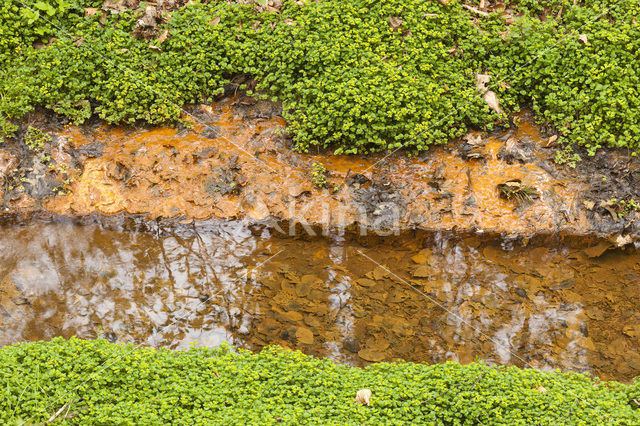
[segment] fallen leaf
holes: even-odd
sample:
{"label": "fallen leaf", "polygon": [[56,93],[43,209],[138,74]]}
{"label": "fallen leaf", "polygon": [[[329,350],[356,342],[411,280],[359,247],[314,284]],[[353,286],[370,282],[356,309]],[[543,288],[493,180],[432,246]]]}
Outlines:
{"label": "fallen leaf", "polygon": [[592,201],[584,200],[586,201],[583,201],[584,206],[589,210],[593,210],[594,206],[595,208],[595,203]]}
{"label": "fallen leaf", "polygon": [[84,8],[85,14],[86,16],[91,17],[95,15],[97,13],[98,9],[96,8]]}
{"label": "fallen leaf", "polygon": [[386,269],[385,268],[378,266],[380,267],[376,267],[372,272],[372,276],[375,280],[379,280],[385,277],[387,273]]}
{"label": "fallen leaf", "polygon": [[579,40],[585,44],[585,45],[589,45],[590,44],[588,40],[588,38],[586,34],[581,34],[578,36],[578,40]]}
{"label": "fallen leaf", "polygon": [[487,90],[483,96],[483,98],[490,108],[494,111],[499,114],[503,114],[503,112],[499,104],[499,101],[495,92],[491,91],[492,90]]}
{"label": "fallen leaf", "polygon": [[538,386],[537,388],[534,388],[541,393],[545,394],[548,393],[548,390],[542,386]]}
{"label": "fallen leaf", "polygon": [[476,80],[476,88],[482,93],[483,93],[487,90],[486,85],[491,79],[491,76],[487,74],[476,74],[475,78]]}
{"label": "fallen leaf", "polygon": [[148,46],[150,50],[159,51],[157,52],[162,52],[162,49],[159,47],[154,45],[150,45]]}
{"label": "fallen leaf", "polygon": [[430,276],[432,271],[430,267],[426,265],[420,265],[412,274],[412,276],[418,278],[425,278]]}
{"label": "fallen leaf", "polygon": [[615,245],[617,247],[622,247],[626,245],[630,244],[634,242],[633,237],[630,236],[632,235],[622,235],[618,234],[614,239],[609,238]]}
{"label": "fallen leaf", "polygon": [[296,337],[298,341],[298,343],[306,344],[308,345],[313,344],[314,340],[314,336],[313,332],[309,329],[304,327],[299,327],[296,331]]}
{"label": "fallen leaf", "polygon": [[157,41],[158,44],[162,44],[168,37],[169,33],[169,30],[168,29],[164,29]]}
{"label": "fallen leaf", "polygon": [[[469,133],[463,138],[468,144],[476,146],[481,145],[483,141],[482,136],[479,134]],[[416,262],[419,263],[423,263],[421,262]]]}
{"label": "fallen leaf", "polygon": [[385,356],[384,352],[368,348],[364,348],[359,351],[358,354],[359,357],[367,361],[373,362],[377,362],[382,361],[385,357]]}
{"label": "fallen leaf", "polygon": [[617,222],[618,220],[618,214],[616,210],[615,209],[617,206],[615,202],[611,200],[607,201],[601,201],[599,205],[601,207],[608,211],[611,215],[614,221]]}
{"label": "fallen leaf", "polygon": [[213,26],[218,25],[220,23],[221,19],[220,17],[217,17],[209,21],[209,24]]}
{"label": "fallen leaf", "polygon": [[366,278],[361,278],[355,281],[355,282],[360,285],[364,287],[371,287],[376,285],[376,282],[370,279]]}
{"label": "fallen leaf", "polygon": [[486,17],[490,15],[487,13],[465,4],[461,5],[468,10],[473,12],[479,15]]}
{"label": "fallen leaf", "polygon": [[124,1],[125,0],[105,0],[102,5],[102,9],[111,13],[112,14],[117,14],[123,12],[127,10],[127,7]]}
{"label": "fallen leaf", "polygon": [[399,28],[404,22],[404,20],[403,19],[399,17],[389,16],[388,18],[390,26],[395,30]]}
{"label": "fallen leaf", "polygon": [[596,258],[600,256],[610,248],[611,248],[611,244],[607,241],[601,241],[600,243],[595,246],[587,248],[588,249],[583,250],[586,255],[590,258]]}
{"label": "fallen leaf", "polygon": [[372,395],[372,394],[371,390],[367,389],[362,389],[357,392],[355,399],[355,403],[358,403],[363,405],[370,406],[370,399]]}
{"label": "fallen leaf", "polygon": [[482,95],[483,98],[490,108],[494,111],[499,114],[503,114],[503,112],[499,105],[499,101],[496,94],[492,91],[487,89],[486,84],[491,80],[491,76],[487,74],[476,74],[476,87]]}
{"label": "fallen leaf", "polygon": [[557,140],[558,140],[558,135],[552,135],[547,141],[544,147],[550,147],[555,145]]}

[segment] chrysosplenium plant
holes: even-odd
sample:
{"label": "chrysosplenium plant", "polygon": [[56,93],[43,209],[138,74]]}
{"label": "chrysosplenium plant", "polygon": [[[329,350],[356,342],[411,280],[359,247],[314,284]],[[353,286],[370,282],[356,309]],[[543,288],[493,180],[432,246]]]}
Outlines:
{"label": "chrysosplenium plant", "polygon": [[[290,133],[301,152],[313,147],[330,147],[338,153],[366,153],[404,148],[414,153],[464,134],[470,127],[488,129],[505,121],[506,114],[530,104],[541,119],[556,127],[563,140],[588,147],[591,154],[601,147],[625,147],[636,153],[640,143],[640,12],[637,0],[585,0],[576,4],[568,0],[511,1],[507,12],[475,13],[456,0],[443,4],[436,0],[359,0],[285,1],[280,9],[264,7],[262,1],[230,3],[222,0],[191,3],[161,17],[155,37],[139,37],[135,32],[142,10],[121,10],[102,14],[100,0],[25,0],[4,2],[0,7],[0,133],[10,137],[23,116],[37,107],[48,108],[79,124],[94,114],[111,123],[171,123],[181,119],[183,105],[219,96],[232,77],[241,74],[254,78],[258,86],[249,94],[282,102]],[[490,106],[482,96],[485,89],[496,93],[499,106]],[[490,76],[487,86],[478,88],[478,74]]]}

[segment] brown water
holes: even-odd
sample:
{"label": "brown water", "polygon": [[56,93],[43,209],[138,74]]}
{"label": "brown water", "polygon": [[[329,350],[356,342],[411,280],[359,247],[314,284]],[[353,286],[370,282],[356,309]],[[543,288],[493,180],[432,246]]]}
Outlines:
{"label": "brown water", "polygon": [[590,372],[604,378],[626,381],[640,373],[640,253],[633,250],[612,249],[595,258],[607,245],[587,249],[556,242],[545,246],[442,233],[415,233],[385,238],[282,238],[271,230],[234,222],[209,222],[183,226],[177,232],[125,232],[59,223],[0,228],[0,339],[2,345],[57,336],[92,338],[101,335],[115,341],[183,349],[193,342],[214,347],[223,341],[254,350],[268,344],[277,344],[356,365],[399,359],[431,363],[454,359],[464,363],[480,358],[492,363]]}

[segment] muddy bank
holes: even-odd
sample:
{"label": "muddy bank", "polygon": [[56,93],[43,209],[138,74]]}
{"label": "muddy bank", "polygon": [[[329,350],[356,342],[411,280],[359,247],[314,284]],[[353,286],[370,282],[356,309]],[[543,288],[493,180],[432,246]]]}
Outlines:
{"label": "muddy bank", "polygon": [[[557,150],[553,135],[532,124],[533,118],[525,112],[518,117],[518,127],[488,135],[469,133],[464,139],[411,158],[401,151],[388,156],[334,156],[329,153],[301,154],[293,152],[278,105],[235,95],[215,104],[195,107],[186,118],[192,125],[179,128],[138,128],[110,127],[97,122],[79,128],[50,119],[32,118],[30,125],[45,129],[52,137],[35,150],[25,145],[26,124],[18,138],[0,147],[0,182],[2,186],[2,214],[9,217],[33,213],[48,213],[80,217],[97,213],[142,215],[148,219],[171,218],[185,222],[211,218],[230,219],[247,218],[257,222],[294,221],[311,225],[387,231],[413,229],[470,231],[520,236],[539,234],[588,235],[606,236],[619,246],[639,239],[638,212],[622,202],[640,201],[640,163],[622,152],[600,151],[597,156],[577,163],[576,169],[553,163]],[[511,197],[499,188],[503,184],[522,192]]]}

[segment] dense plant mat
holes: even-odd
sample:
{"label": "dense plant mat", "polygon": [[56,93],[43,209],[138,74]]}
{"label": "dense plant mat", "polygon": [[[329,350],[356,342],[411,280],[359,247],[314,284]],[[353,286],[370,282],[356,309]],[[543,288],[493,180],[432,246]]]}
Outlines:
{"label": "dense plant mat", "polygon": [[[576,373],[564,374],[527,369],[492,367],[477,362],[464,366],[452,362],[433,365],[406,363],[379,363],[363,369],[341,365],[275,347],[267,348],[257,355],[247,351],[234,352],[225,347],[217,349],[193,349],[177,352],[112,344],[104,340],[87,341],[73,338],[68,341],[58,338],[48,342],[24,343],[0,349],[0,383],[1,403],[0,420],[7,425],[17,421],[40,422],[52,419],[72,424],[257,424],[281,422],[287,423],[352,424],[636,424],[640,423],[640,411],[636,401],[640,395],[640,382],[628,385],[611,382],[600,382]],[[368,406],[353,402],[360,389],[369,389],[372,393]]]}
{"label": "dense plant mat", "polygon": [[457,1],[388,0],[256,1],[194,3],[163,14],[142,2],[135,11],[114,0],[9,0],[0,7],[0,132],[11,136],[21,118],[36,106],[47,107],[79,124],[94,114],[110,122],[174,122],[183,117],[182,105],[221,95],[233,76],[243,75],[247,80],[234,89],[282,101],[289,128],[299,150],[330,146],[339,153],[363,153],[405,148],[413,153],[462,135],[469,127],[488,129],[505,123],[507,114],[531,103],[541,119],[553,125],[566,142],[584,145],[592,153],[600,147],[627,147],[634,155],[640,145],[640,27],[640,4],[635,0],[531,0],[511,2],[506,11],[493,6],[483,11]]}

